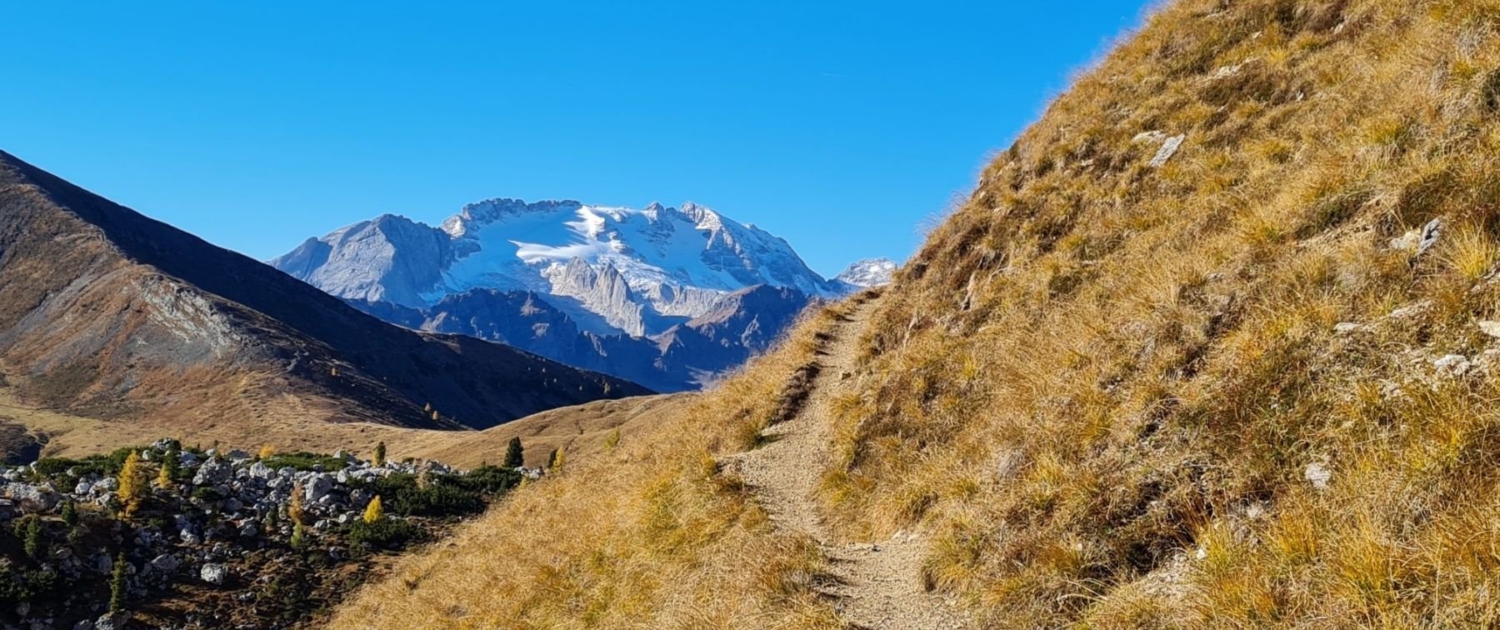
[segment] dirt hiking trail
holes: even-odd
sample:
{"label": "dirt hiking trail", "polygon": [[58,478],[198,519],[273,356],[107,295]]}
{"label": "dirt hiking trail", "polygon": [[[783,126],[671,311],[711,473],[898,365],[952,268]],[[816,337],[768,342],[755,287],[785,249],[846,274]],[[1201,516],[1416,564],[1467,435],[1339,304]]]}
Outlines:
{"label": "dirt hiking trail", "polygon": [[900,533],[884,543],[840,544],[828,533],[819,516],[815,496],[819,477],[830,456],[833,402],[851,385],[847,376],[853,372],[859,337],[878,299],[856,302],[849,315],[838,320],[821,339],[811,393],[795,416],[766,430],[766,446],[725,459],[727,469],[737,471],[753,490],[778,530],[812,537],[831,561],[836,583],[821,587],[823,594],[831,598],[845,621],[855,628],[874,630],[945,630],[970,628],[974,626],[942,596],[927,592],[921,580],[921,566],[927,550],[927,538],[915,533]]}

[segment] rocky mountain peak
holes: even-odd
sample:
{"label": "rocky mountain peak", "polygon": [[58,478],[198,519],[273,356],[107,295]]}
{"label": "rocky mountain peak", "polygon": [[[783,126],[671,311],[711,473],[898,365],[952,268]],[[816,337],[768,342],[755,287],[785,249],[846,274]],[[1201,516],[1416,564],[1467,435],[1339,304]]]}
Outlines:
{"label": "rocky mountain peak", "polygon": [[896,263],[887,258],[872,258],[854,262],[834,279],[855,287],[864,287],[862,288],[885,286],[891,282],[894,274],[898,267]]}
{"label": "rocky mountain peak", "polygon": [[561,210],[575,210],[582,207],[582,203],[570,200],[551,200],[529,203],[521,199],[505,198],[495,198],[465,205],[460,212],[444,221],[440,228],[454,238],[461,238],[473,230],[496,222],[506,217],[532,213],[553,212]]}

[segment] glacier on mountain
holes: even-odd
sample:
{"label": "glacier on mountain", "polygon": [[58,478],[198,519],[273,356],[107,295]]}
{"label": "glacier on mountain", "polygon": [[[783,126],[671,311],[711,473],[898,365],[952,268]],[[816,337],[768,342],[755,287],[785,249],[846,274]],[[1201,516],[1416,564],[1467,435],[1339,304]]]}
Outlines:
{"label": "glacier on mountain", "polygon": [[471,204],[436,227],[389,215],[337,230],[319,239],[312,239],[269,264],[341,298],[425,309],[447,297],[475,290],[529,291],[542,294],[585,329],[605,334],[653,335],[712,311],[721,299],[738,290],[759,285],[794,289],[812,298],[833,298],[848,293],[852,283],[826,280],[808,268],[785,240],[694,203],[672,208],[654,203],[642,209],[583,204],[576,201],[526,202],[514,199],[494,199]]}

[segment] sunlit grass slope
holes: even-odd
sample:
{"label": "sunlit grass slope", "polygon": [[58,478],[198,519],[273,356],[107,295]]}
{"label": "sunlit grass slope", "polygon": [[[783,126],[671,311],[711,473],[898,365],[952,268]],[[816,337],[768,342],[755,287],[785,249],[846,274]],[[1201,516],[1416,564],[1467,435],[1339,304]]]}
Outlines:
{"label": "sunlit grass slope", "polygon": [[[1052,106],[1043,118],[986,168],[972,197],[932,235],[884,301],[866,346],[873,387],[845,402],[838,460],[825,474],[825,495],[848,536],[878,536],[920,523],[933,529],[936,543],[925,572],[932,586],[962,595],[996,627],[1480,627],[1500,613],[1500,347],[1479,323],[1500,318],[1500,285],[1495,276],[1500,220],[1500,4],[1492,0],[1187,0],[1166,6]],[[1181,149],[1155,169],[1163,144],[1180,134]]]}

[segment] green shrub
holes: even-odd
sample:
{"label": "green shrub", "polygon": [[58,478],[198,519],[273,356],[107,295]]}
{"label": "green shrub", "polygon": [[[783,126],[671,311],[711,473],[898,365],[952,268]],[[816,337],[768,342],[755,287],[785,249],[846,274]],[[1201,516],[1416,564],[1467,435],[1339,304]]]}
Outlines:
{"label": "green shrub", "polygon": [[456,475],[441,477],[438,483],[451,484],[461,489],[488,495],[497,495],[514,488],[520,484],[523,475],[511,470],[496,466],[482,466],[461,475]]}
{"label": "green shrub", "polygon": [[522,476],[513,470],[492,466],[485,466],[462,475],[429,475],[426,487],[419,483],[416,474],[393,474],[378,478],[373,481],[353,484],[382,497],[386,513],[399,516],[445,517],[472,515],[483,511],[491,498],[519,485]]}
{"label": "green shrub", "polygon": [[356,545],[368,545],[375,548],[395,550],[400,549],[411,543],[420,541],[426,536],[419,527],[403,520],[388,518],[372,522],[359,521],[349,527],[349,540]]}
{"label": "green shrub", "polygon": [[486,505],[484,498],[480,493],[436,483],[424,490],[413,485],[400,488],[392,495],[390,513],[405,516],[419,516],[438,517],[474,514],[483,511]]}
{"label": "green shrub", "polygon": [[0,602],[11,603],[32,602],[53,595],[63,585],[63,581],[56,572],[46,569],[33,570],[15,567],[10,565],[0,565]]}
{"label": "green shrub", "polygon": [[315,470],[330,471],[340,470],[345,467],[345,463],[342,459],[327,455],[303,452],[294,453],[279,453],[264,459],[262,463],[274,470],[289,467],[299,471],[311,471]]}
{"label": "green shrub", "polygon": [[206,486],[202,486],[193,490],[192,497],[205,502],[216,502],[224,499],[223,495],[212,487]]}

